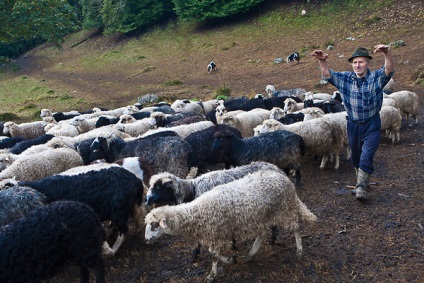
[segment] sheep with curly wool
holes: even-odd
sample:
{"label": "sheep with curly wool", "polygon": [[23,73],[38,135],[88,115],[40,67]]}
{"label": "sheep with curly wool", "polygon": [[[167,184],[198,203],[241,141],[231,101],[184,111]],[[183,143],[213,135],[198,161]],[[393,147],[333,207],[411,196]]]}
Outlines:
{"label": "sheep with curly wool", "polygon": [[64,171],[70,168],[83,165],[83,162],[80,155],[75,150],[67,148],[61,148],[59,149],[55,149],[45,150],[39,153],[24,156],[18,155],[20,157],[4,170],[0,172],[0,179],[12,178],[15,177],[19,180],[38,180]]}
{"label": "sheep with curly wool", "polygon": [[167,128],[150,129],[140,137],[146,137],[153,134],[160,132],[167,131],[172,131],[176,133],[182,138],[184,139],[186,137],[190,134],[210,127],[213,127],[215,125],[210,121],[201,121],[199,122],[190,124],[186,124]]}
{"label": "sheep with curly wool", "polygon": [[277,166],[288,174],[291,170],[295,170],[296,176],[296,184],[300,186],[301,178],[301,160],[305,150],[305,144],[303,139],[300,135],[287,131],[277,131],[247,138],[241,139],[232,132],[224,129],[216,132],[215,131],[213,145],[212,147],[214,152],[218,151],[222,153],[225,159],[226,164],[237,166],[246,165],[254,161],[263,161],[271,163]]}
{"label": "sheep with curly wool", "polygon": [[35,145],[45,144],[55,136],[49,134],[45,134],[38,137],[19,142],[9,149],[8,152],[15,154],[20,154],[31,147]]}
{"label": "sheep with curly wool", "polygon": [[173,206],[164,206],[154,209],[148,213],[145,219],[146,226],[145,235],[146,241],[150,243],[166,234],[185,237],[195,240],[208,247],[213,256],[211,271],[207,277],[206,282],[212,282],[218,273],[218,260],[227,263],[234,261],[222,255],[226,251],[228,243],[234,240],[249,240],[256,239],[246,259],[250,260],[258,251],[271,226],[277,226],[294,232],[296,243],[297,256],[302,256],[302,245],[299,226],[300,222],[313,223],[317,221],[316,217],[297,196],[295,186],[284,173],[271,170],[265,170],[252,173],[240,179],[227,184],[220,185],[200,196],[191,202]]}
{"label": "sheep with curly wool", "polygon": [[3,134],[8,135],[12,137],[22,137],[26,139],[30,139],[38,137],[44,134],[45,134],[44,127],[45,127],[47,123],[43,121],[40,121],[24,123],[18,124],[14,122],[9,121],[4,124]]}
{"label": "sheep with curly wool", "polygon": [[295,124],[285,125],[274,119],[268,119],[263,122],[262,133],[272,132],[278,130],[284,130],[292,132],[301,136],[304,140],[306,153],[314,155],[322,156],[320,167],[323,170],[329,158],[334,154],[335,160],[334,170],[339,168],[339,159],[343,144],[343,133],[339,124],[334,121],[326,119],[314,119],[306,121],[294,123]]}
{"label": "sheep with curly wool", "polygon": [[18,219],[23,217],[30,212],[35,209],[44,206],[46,203],[46,197],[41,193],[35,190],[28,187],[12,187],[4,190],[0,190],[0,203],[2,204],[0,207],[0,226],[6,225]]}
{"label": "sheep with curly wool", "polygon": [[280,171],[280,169],[275,165],[265,162],[260,161],[228,169],[212,171],[201,175],[193,179],[182,179],[170,173],[166,172],[153,175],[150,180],[150,186],[146,195],[146,200],[145,205],[151,206],[155,204],[164,204],[175,205],[191,201],[208,191],[219,185],[228,183],[241,178],[253,172],[261,170],[271,170]]}
{"label": "sheep with curly wool", "polygon": [[138,222],[142,218],[140,206],[143,200],[143,184],[141,180],[131,172],[119,166],[110,167],[98,170],[93,170],[74,175],[53,175],[37,181],[18,181],[18,186],[28,186],[44,194],[48,203],[60,200],[69,200],[82,202],[92,207],[99,216],[101,221],[105,221],[109,220],[116,225],[119,234],[111,249],[105,242],[104,253],[110,255],[114,255],[122,244],[128,231],[128,219],[133,218]]}
{"label": "sheep with curly wool", "polygon": [[406,115],[406,121],[408,127],[409,125],[410,116],[415,120],[415,124],[418,124],[419,100],[417,94],[413,92],[404,90],[402,91],[394,92],[389,95],[389,97],[395,100],[395,107],[400,109],[401,113]]}
{"label": "sheep with curly wool", "polygon": [[270,111],[262,108],[257,108],[246,112],[234,113],[234,111],[230,111],[223,115],[221,123],[231,126],[239,130],[244,138],[248,137],[252,137],[254,134],[253,130],[256,126],[261,125],[264,120],[269,118]]}
{"label": "sheep with curly wool", "polygon": [[24,217],[0,228],[0,270],[0,282],[6,283],[19,282],[42,282],[57,273],[70,263],[76,264],[80,271],[80,283],[89,283],[90,269],[94,269],[97,283],[105,283],[105,274],[104,261],[102,257],[102,247],[105,237],[98,215],[88,206],[77,202],[62,201],[53,203],[37,209],[28,214]]}

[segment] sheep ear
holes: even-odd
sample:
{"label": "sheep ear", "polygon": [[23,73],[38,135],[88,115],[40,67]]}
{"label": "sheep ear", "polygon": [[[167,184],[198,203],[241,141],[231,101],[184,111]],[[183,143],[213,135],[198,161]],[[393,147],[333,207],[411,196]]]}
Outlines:
{"label": "sheep ear", "polygon": [[162,218],[159,223],[159,224],[162,228],[166,228],[167,227],[166,218]]}

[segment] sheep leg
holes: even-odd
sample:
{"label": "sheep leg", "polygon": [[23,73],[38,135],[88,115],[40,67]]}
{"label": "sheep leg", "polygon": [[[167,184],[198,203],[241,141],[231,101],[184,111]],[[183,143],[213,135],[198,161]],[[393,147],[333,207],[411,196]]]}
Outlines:
{"label": "sheep leg", "polygon": [[213,281],[217,274],[217,269],[218,259],[217,257],[215,258],[214,259],[212,263],[212,268],[210,272],[205,281],[206,283],[210,283],[213,282]]}
{"label": "sheep leg", "polygon": [[257,236],[253,245],[247,257],[246,256],[246,261],[250,261],[252,258],[258,251],[264,239],[264,236],[260,235],[261,236]]}
{"label": "sheep leg", "polygon": [[194,262],[198,257],[200,253],[201,245],[200,243],[197,243],[195,248],[193,249],[192,256],[192,261]]}
{"label": "sheep leg", "polygon": [[320,167],[319,167],[321,170],[324,169],[325,166],[328,160],[328,154],[323,154]]}
{"label": "sheep leg", "polygon": [[110,256],[114,256],[119,248],[122,244],[125,238],[125,236],[124,234],[120,234],[117,238],[115,242],[112,247],[111,249],[109,245],[106,241],[103,244],[103,254],[106,255]]}
{"label": "sheep leg", "polygon": [[335,165],[334,169],[337,170],[339,169],[340,161],[340,153],[336,153],[335,156]]}
{"label": "sheep leg", "polygon": [[279,231],[277,226],[275,225],[271,227],[272,231],[270,243],[273,244],[275,244],[277,237]]}
{"label": "sheep leg", "polygon": [[294,232],[296,244],[297,251],[296,249],[296,255],[297,257],[301,257],[302,255],[303,248],[302,247],[302,241],[300,233],[297,228],[296,230],[295,228]]}

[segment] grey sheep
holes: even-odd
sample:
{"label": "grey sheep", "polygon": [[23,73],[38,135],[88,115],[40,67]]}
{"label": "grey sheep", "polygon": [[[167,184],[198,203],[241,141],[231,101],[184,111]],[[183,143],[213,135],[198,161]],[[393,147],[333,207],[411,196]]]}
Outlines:
{"label": "grey sheep", "polygon": [[297,255],[302,256],[302,245],[299,227],[300,222],[306,222],[311,223],[316,222],[317,218],[298,197],[294,185],[284,173],[271,170],[255,172],[231,183],[220,185],[200,196],[191,202],[173,206],[164,206],[154,209],[148,213],[145,219],[146,226],[145,235],[146,241],[150,243],[165,234],[185,237],[193,239],[208,247],[213,256],[212,268],[205,282],[212,282],[218,273],[217,265],[219,260],[227,264],[233,260],[222,255],[226,250],[226,245],[234,239],[245,240],[256,239],[247,257],[248,261],[256,254],[270,227],[275,226],[294,231],[296,241]]}
{"label": "grey sheep", "polygon": [[28,139],[32,139],[40,136],[44,134],[45,134],[44,128],[47,124],[46,122],[42,121],[35,121],[37,122],[33,122],[17,124],[13,122],[8,122],[4,123],[3,128],[4,126],[3,133],[6,135],[13,137],[18,137],[16,136],[22,137]]}

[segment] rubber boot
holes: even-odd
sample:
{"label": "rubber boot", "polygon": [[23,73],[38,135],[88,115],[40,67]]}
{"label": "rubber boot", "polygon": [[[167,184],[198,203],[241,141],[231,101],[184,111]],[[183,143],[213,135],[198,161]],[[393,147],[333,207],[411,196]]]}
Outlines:
{"label": "rubber boot", "polygon": [[360,169],[359,168],[358,173],[357,182],[355,192],[356,199],[361,200],[365,200],[367,199],[366,192],[369,186],[369,182],[370,174]]}
{"label": "rubber boot", "polygon": [[[358,180],[358,174],[359,168],[355,168],[357,167],[353,168],[355,169],[355,172],[356,180]],[[356,193],[356,188],[351,191],[353,196],[354,195],[356,194]]]}

